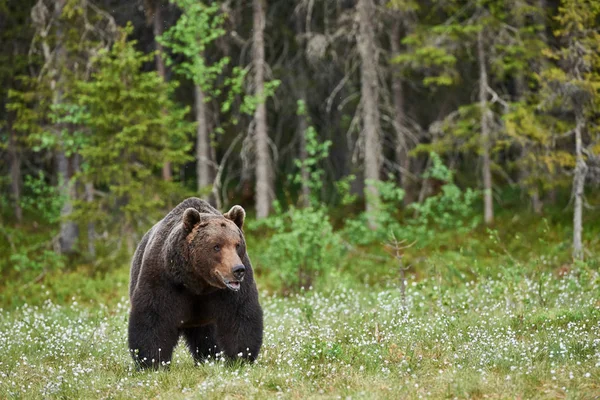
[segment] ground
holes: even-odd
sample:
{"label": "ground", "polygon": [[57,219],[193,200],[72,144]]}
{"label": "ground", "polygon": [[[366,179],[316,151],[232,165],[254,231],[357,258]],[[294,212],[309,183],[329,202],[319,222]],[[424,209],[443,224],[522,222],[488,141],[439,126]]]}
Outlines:
{"label": "ground", "polygon": [[408,281],[405,302],[396,281],[385,287],[338,288],[325,292],[305,291],[290,298],[263,294],[261,299],[265,313],[265,334],[263,351],[256,364],[227,366],[221,360],[212,360],[196,368],[181,342],[176,350],[171,371],[136,373],[126,349],[126,335],[128,303],[125,298],[107,306],[94,303],[79,304],[76,297],[66,305],[57,305],[48,300],[43,306],[24,306],[0,313],[0,398],[197,398],[519,398],[597,398],[600,393],[600,277],[596,270],[582,266],[573,268],[565,278],[552,273],[541,273],[533,277],[520,276],[485,278],[456,285],[444,285],[435,277],[420,281]]}

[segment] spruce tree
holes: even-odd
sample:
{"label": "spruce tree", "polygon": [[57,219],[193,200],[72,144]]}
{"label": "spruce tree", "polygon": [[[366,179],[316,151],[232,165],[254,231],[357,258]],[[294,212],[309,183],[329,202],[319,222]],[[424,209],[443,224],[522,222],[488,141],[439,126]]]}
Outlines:
{"label": "spruce tree", "polygon": [[123,30],[110,51],[102,51],[96,61],[96,71],[89,81],[81,81],[77,86],[78,100],[77,105],[82,111],[81,119],[89,133],[80,151],[84,163],[78,178],[82,181],[92,183],[103,195],[96,196],[92,202],[78,202],[79,218],[87,218],[91,215],[98,228],[114,232],[117,226],[120,245],[125,240],[128,250],[133,251],[134,233],[143,231],[151,221],[157,217],[169,196],[177,192],[178,183],[161,180],[162,165],[168,161],[173,166],[178,166],[188,159],[189,137],[193,126],[184,120],[188,109],[179,107],[170,99],[175,85],[165,82],[156,71],[143,72],[143,64],[152,61],[153,54],[144,54],[135,49],[135,41],[127,41],[127,30]]}

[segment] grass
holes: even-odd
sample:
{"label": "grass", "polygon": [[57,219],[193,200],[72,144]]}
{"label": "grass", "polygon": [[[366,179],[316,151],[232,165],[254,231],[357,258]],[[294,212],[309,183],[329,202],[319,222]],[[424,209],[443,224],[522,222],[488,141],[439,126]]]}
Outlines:
{"label": "grass", "polygon": [[[501,209],[492,230],[481,226],[468,233],[436,232],[435,240],[418,243],[406,251],[404,261],[409,268],[405,303],[399,288],[398,264],[381,243],[366,247],[349,247],[334,269],[314,282],[314,288],[287,297],[278,295],[277,276],[281,265],[271,265],[262,257],[270,243],[258,232],[246,233],[265,313],[264,346],[255,365],[228,365],[214,358],[196,366],[181,344],[177,348],[170,371],[135,372],[127,350],[128,266],[100,270],[91,264],[51,268],[43,253],[26,268],[16,270],[8,256],[0,267],[4,279],[0,286],[0,399],[55,398],[169,398],[328,398],[600,398],[600,212],[587,212],[584,235],[587,262],[573,264],[570,255],[570,214],[549,208],[545,218]],[[14,254],[8,243],[0,242],[0,254]],[[29,249],[35,238],[23,234],[23,248]]]}
{"label": "grass", "polygon": [[306,291],[288,298],[263,293],[261,299],[265,314],[265,334],[262,352],[256,364],[227,366],[217,358],[196,367],[182,345],[177,347],[171,370],[135,373],[126,348],[128,301],[123,297],[107,306],[93,301],[79,304],[76,297],[62,306],[49,300],[38,306],[24,305],[0,314],[0,398],[235,398],[564,398],[598,398],[600,391],[600,274],[585,266],[578,266],[563,278],[549,272],[530,277],[513,272],[509,278],[484,278],[459,285],[449,285],[439,276],[408,282],[405,307],[397,286],[374,288],[370,286],[341,287],[323,291]]}

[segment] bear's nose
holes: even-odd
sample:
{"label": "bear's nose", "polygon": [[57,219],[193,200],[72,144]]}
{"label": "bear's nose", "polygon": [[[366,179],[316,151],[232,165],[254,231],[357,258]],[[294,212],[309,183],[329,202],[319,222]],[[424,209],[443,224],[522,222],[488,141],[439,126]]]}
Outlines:
{"label": "bear's nose", "polygon": [[245,271],[245,266],[243,265],[238,265],[234,267],[233,266],[232,272],[236,279],[240,280],[244,277]]}

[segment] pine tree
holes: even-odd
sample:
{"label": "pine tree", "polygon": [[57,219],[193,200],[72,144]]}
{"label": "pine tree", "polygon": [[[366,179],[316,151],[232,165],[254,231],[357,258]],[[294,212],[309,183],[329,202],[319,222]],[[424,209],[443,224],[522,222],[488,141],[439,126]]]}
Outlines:
{"label": "pine tree", "polygon": [[[435,88],[472,85],[478,95],[477,102],[466,102],[453,111],[447,113],[442,121],[435,121],[431,125],[436,136],[430,145],[421,144],[420,149],[424,151],[435,151],[441,154],[453,152],[476,153],[480,158],[480,172],[483,183],[484,221],[489,224],[494,220],[493,194],[494,186],[492,171],[502,168],[494,159],[497,152],[507,145],[502,136],[505,130],[504,118],[511,110],[509,93],[505,89],[504,81],[529,68],[532,56],[540,53],[540,46],[534,46],[535,26],[530,33],[527,28],[519,29],[519,21],[536,11],[534,6],[517,5],[495,0],[488,1],[480,0],[466,4],[462,2],[450,0],[439,2],[446,14],[441,18],[436,14],[427,18],[404,42],[413,50],[397,57],[395,61],[421,75],[425,86]],[[474,68],[478,71],[476,80],[471,79],[471,75]]]}
{"label": "pine tree", "polygon": [[30,47],[33,62],[29,65],[32,75],[19,76],[19,81],[23,83],[23,87],[9,92],[10,100],[8,107],[16,116],[13,126],[20,139],[32,147],[34,151],[51,155],[55,165],[51,174],[60,189],[62,202],[59,241],[61,253],[75,253],[79,231],[79,227],[72,218],[74,202],[78,196],[77,189],[72,178],[80,167],[80,156],[77,152],[79,143],[73,142],[67,139],[78,128],[72,120],[63,118],[73,100],[75,82],[87,79],[90,73],[91,58],[101,49],[110,45],[116,31],[115,22],[111,16],[86,0],[56,0],[52,1],[38,0],[31,10],[32,27],[35,31]]}
{"label": "pine tree", "polygon": [[177,183],[161,180],[161,173],[164,163],[169,162],[173,167],[187,161],[187,152],[190,148],[188,137],[193,126],[185,121],[186,108],[177,107],[170,98],[175,85],[164,81],[156,71],[142,72],[143,64],[152,61],[153,54],[146,55],[136,50],[134,41],[127,41],[127,33],[123,31],[111,50],[101,52],[95,63],[96,72],[92,74],[90,81],[80,81],[76,89],[80,118],[89,133],[80,151],[84,163],[78,177],[82,182],[91,183],[105,194],[95,197],[93,202],[78,202],[78,217],[83,219],[92,217],[99,228],[114,232],[117,225],[121,245],[124,238],[129,251],[133,250],[133,234],[146,228],[148,223],[155,218],[168,197],[176,193]]}
{"label": "pine tree", "polygon": [[558,10],[558,14],[555,18],[559,27],[553,32],[561,44],[558,49],[545,52],[555,64],[541,75],[545,86],[545,103],[548,108],[557,108],[567,112],[571,117],[569,121],[573,125],[572,134],[574,134],[572,195],[574,199],[573,234],[573,259],[583,259],[584,253],[582,233],[584,225],[582,221],[586,173],[588,168],[587,159],[598,156],[599,131],[597,110],[600,105],[600,28],[597,22],[600,17],[600,5],[597,1],[575,0],[563,0]]}

